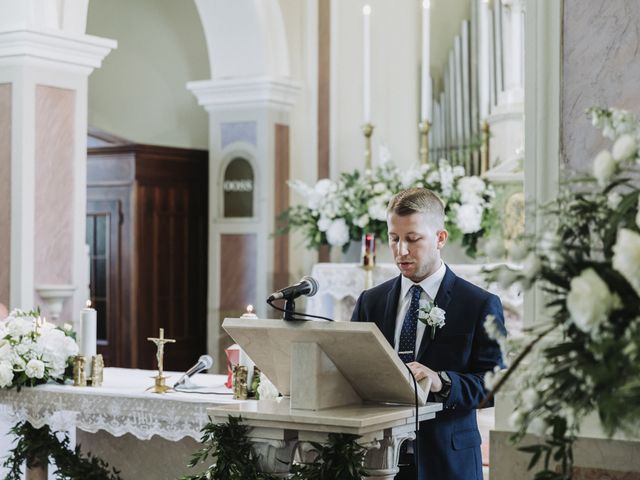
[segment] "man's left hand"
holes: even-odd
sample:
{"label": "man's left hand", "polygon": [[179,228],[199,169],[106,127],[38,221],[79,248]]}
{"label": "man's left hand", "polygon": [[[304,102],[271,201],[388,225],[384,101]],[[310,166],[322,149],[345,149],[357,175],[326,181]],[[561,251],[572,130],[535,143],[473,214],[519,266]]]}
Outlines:
{"label": "man's left hand", "polygon": [[421,364],[417,362],[411,362],[406,364],[411,371],[417,382],[427,377],[431,379],[431,386],[430,391],[436,393],[442,390],[443,385],[441,380],[439,376],[436,372]]}

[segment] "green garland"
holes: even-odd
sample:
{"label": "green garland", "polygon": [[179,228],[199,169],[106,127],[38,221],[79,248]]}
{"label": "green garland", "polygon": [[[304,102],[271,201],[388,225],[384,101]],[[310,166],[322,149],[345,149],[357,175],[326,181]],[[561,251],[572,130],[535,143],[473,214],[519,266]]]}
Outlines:
{"label": "green garland", "polygon": [[22,480],[21,468],[25,461],[28,468],[46,467],[49,457],[54,460],[57,468],[55,472],[56,478],[60,480],[71,479],[76,480],[122,480],[117,469],[111,469],[106,462],[90,453],[85,456],[80,453],[80,445],[73,450],[70,449],[69,437],[65,434],[63,439],[59,440],[55,433],[46,425],[41,428],[36,428],[26,421],[17,423],[10,431],[17,436],[17,443],[2,466],[10,470],[4,480]]}
{"label": "green garland", "polygon": [[[251,442],[247,437],[250,427],[241,424],[243,418],[229,416],[227,424],[208,423],[202,430],[203,434],[201,440],[203,447],[194,454],[188,467],[192,468],[207,461],[209,457],[215,462],[200,474],[182,477],[181,480],[275,480],[280,478],[260,471],[259,458],[254,451]],[[359,436],[333,433],[328,436],[329,442],[326,446],[312,441],[311,443],[318,455],[312,463],[293,465],[291,471],[292,475],[291,480],[360,480],[367,475],[363,465],[366,449],[356,442]]]}
{"label": "green garland", "polygon": [[355,441],[360,437],[355,435],[330,433],[328,437],[329,442],[325,445],[314,442],[310,442],[318,454],[312,463],[295,465],[292,468],[292,480],[360,480],[368,475],[363,466],[366,449]]}
{"label": "green garland", "polygon": [[203,434],[200,441],[204,446],[194,454],[188,466],[192,468],[212,457],[216,462],[209,466],[204,473],[184,477],[180,480],[275,480],[279,478],[269,474],[260,472],[258,459],[247,436],[250,427],[241,424],[242,418],[229,416],[226,424],[214,424],[210,422],[201,430]]}

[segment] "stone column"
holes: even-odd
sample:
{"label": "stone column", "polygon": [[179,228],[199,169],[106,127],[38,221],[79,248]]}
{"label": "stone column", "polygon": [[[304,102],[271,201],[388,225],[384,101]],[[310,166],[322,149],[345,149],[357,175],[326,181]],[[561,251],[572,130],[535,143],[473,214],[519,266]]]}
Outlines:
{"label": "stone column", "polygon": [[274,315],[273,310],[267,314],[266,299],[271,291],[288,285],[288,237],[271,235],[277,230],[276,216],[289,206],[289,192],[286,182],[289,177],[289,112],[301,87],[289,78],[255,77],[241,77],[227,79],[190,82],[187,87],[210,114],[209,213],[209,240],[208,349],[222,370],[225,364],[223,348],[232,342],[220,326],[224,317],[239,316],[247,304],[254,304],[258,316]]}
{"label": "stone column", "polygon": [[0,0],[0,148],[0,303],[14,307],[29,309],[45,302],[36,292],[37,286],[75,286],[71,301],[67,301],[60,317],[60,322],[78,321],[77,315],[87,298],[87,258],[85,246],[87,97],[87,81],[90,74],[116,45],[116,41],[84,35],[88,1],[24,0]]}

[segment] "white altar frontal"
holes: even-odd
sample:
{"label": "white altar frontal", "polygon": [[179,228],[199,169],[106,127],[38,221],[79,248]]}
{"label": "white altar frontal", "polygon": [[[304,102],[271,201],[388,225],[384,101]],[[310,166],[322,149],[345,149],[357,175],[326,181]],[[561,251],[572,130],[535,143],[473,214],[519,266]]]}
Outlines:
{"label": "white altar frontal", "polygon": [[[144,390],[153,384],[154,371],[113,368],[105,368],[102,387],[75,387],[71,385],[47,384],[20,390],[0,390],[0,417],[3,431],[0,441],[0,451],[8,453],[13,439],[5,434],[13,424],[26,420],[36,427],[48,425],[54,430],[70,432],[70,438],[80,444],[84,453],[90,451],[120,470],[124,480],[177,478],[188,473],[187,465],[191,455],[197,450],[202,428],[208,423],[207,408],[218,405],[243,403],[232,398],[231,391],[223,385],[227,376],[200,374],[193,376],[193,384],[205,386],[211,391],[218,391],[222,394],[207,394],[176,392],[157,394]],[[165,372],[171,385],[182,373]],[[52,468],[48,477],[53,479]]]}

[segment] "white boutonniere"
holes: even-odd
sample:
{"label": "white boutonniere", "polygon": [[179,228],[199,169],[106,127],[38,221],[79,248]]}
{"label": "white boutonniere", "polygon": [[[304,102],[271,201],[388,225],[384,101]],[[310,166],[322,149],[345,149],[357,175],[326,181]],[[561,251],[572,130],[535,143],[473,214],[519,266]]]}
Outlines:
{"label": "white boutonniere", "polygon": [[418,310],[418,319],[422,322],[431,327],[431,339],[435,338],[436,329],[441,328],[445,325],[445,317],[446,313],[443,309],[436,306],[435,303],[425,300],[420,300],[420,304]]}

